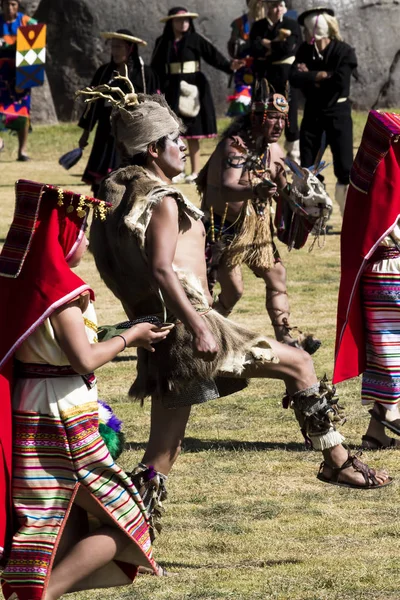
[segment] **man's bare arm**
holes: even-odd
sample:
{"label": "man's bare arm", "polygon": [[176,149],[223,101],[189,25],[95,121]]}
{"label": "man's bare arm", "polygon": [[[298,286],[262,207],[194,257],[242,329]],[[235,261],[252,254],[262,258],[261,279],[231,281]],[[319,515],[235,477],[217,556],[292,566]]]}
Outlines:
{"label": "man's bare arm", "polygon": [[172,266],[174,260],[179,234],[179,215],[176,200],[172,197],[167,196],[162,201],[153,211],[151,220],[146,233],[146,246],[151,273],[160,289],[167,306],[176,317],[181,320],[188,329],[192,332],[194,348],[197,355],[205,360],[213,360],[218,352],[218,347],[205,321],[195,310],[189,301]]}
{"label": "man's bare arm", "polygon": [[[257,191],[250,182],[249,173],[244,171],[245,154],[243,154],[232,145],[232,139],[227,139],[222,147],[221,184],[221,196],[223,201],[228,202],[242,202],[258,195]],[[261,197],[272,197],[276,191],[276,188],[265,186],[261,186],[259,191]]]}

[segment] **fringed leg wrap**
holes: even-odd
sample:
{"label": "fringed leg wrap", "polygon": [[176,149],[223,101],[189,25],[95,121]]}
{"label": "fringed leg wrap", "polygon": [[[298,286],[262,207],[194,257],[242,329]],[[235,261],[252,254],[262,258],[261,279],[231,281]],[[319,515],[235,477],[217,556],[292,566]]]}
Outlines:
{"label": "fringed leg wrap", "polygon": [[155,540],[156,532],[160,534],[162,529],[161,518],[165,511],[162,503],[167,497],[166,483],[167,477],[154,469],[154,467],[140,463],[132,472],[130,476],[142,499],[146,510],[150,531],[151,542]]}
{"label": "fringed leg wrap", "polygon": [[335,426],[344,424],[346,420],[343,407],[339,405],[335,387],[328,384],[325,376],[320,382],[315,384],[309,388],[300,391],[291,396],[286,396],[283,401],[283,405],[289,405],[293,408],[303,434],[306,440],[311,441],[313,447],[317,450],[324,450],[340,444],[344,441],[344,437],[335,429]]}

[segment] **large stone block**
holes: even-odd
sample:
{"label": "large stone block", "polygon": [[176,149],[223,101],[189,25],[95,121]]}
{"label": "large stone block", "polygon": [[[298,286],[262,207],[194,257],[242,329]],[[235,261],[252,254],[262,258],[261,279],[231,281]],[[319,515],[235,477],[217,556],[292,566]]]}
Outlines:
{"label": "large stone block", "polygon": [[[156,37],[162,32],[163,25],[158,21],[170,8],[178,3],[173,0],[112,0],[42,0],[34,16],[39,20],[48,24],[48,64],[47,71],[58,116],[65,120],[76,119],[82,107],[73,100],[75,91],[89,83],[94,72],[100,63],[108,60],[109,53],[99,35],[100,31],[128,28],[148,42],[148,47],[142,51],[143,59],[149,61]],[[352,97],[358,107],[365,108],[399,105],[400,80],[400,45],[398,33],[400,26],[400,10],[398,0],[336,0],[333,4],[339,20],[344,39],[356,48],[359,61],[359,81],[353,83]],[[207,37],[226,55],[226,45],[230,32],[230,22],[244,11],[245,0],[230,0],[226,2],[214,2],[203,0],[185,0],[184,4],[188,9],[199,13],[200,17],[195,21],[196,29]],[[210,80],[218,112],[221,116],[225,112],[228,80],[225,74],[203,64],[202,68]],[[321,4],[320,0],[287,0],[287,5],[299,12],[316,4]]]}

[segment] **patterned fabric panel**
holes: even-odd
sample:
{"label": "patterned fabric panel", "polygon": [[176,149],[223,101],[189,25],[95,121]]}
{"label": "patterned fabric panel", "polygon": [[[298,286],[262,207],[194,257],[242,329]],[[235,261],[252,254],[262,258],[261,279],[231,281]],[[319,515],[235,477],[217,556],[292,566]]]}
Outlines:
{"label": "patterned fabric panel", "polygon": [[[60,418],[29,413],[15,413],[14,469],[13,495],[19,528],[13,539],[11,555],[2,575],[4,593],[7,598],[16,593],[19,600],[41,600],[45,583],[50,574],[54,554],[64,526],[65,517],[77,485],[81,484],[87,488],[119,528],[125,531],[135,546],[135,557],[139,548],[142,555],[141,564],[150,567],[154,565],[148,527],[144,517],[145,511],[140,496],[127,475],[115,464],[98,432],[98,414],[97,403],[88,403],[82,406],[71,409]],[[133,579],[136,572],[136,567],[124,562],[127,571],[131,570]]]}
{"label": "patterned fabric panel", "polygon": [[392,143],[398,142],[400,138],[400,115],[392,113],[381,113],[377,111],[370,111],[365,129],[363,135],[361,144],[352,167],[350,178],[351,183],[355,188],[364,193],[368,193],[369,188],[378,165],[387,153]]}
{"label": "patterned fabric panel", "polygon": [[45,186],[42,184],[27,181],[19,185],[18,191],[19,195],[15,210],[13,224],[9,231],[0,256],[0,275],[16,278],[21,270],[25,259],[30,247],[38,216],[41,200]]}
{"label": "patterned fabric panel", "polygon": [[391,405],[397,404],[400,398],[400,274],[390,273],[368,272],[363,275],[362,282],[362,289],[364,312],[367,336],[367,366],[362,379],[362,390],[361,394],[362,404],[368,404],[376,402]]}

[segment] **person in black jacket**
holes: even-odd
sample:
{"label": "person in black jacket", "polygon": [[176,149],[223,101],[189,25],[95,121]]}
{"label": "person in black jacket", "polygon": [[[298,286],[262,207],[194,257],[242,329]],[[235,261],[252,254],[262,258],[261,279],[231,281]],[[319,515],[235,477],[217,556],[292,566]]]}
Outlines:
{"label": "person in black jacket", "polygon": [[202,72],[200,63],[202,59],[215,68],[229,74],[234,70],[244,65],[244,61],[234,60],[230,61],[223,56],[211,42],[194,30],[193,19],[198,17],[198,13],[193,13],[182,7],[173,7],[161,21],[166,23],[163,33],[156,41],[155,47],[151,61],[151,65],[160,78],[161,88],[170,106],[183,121],[186,127],[186,131],[183,137],[187,138],[192,171],[191,175],[186,177],[186,182],[194,182],[200,169],[200,148],[199,139],[204,138],[216,137],[217,133],[215,110],[208,80]]}
{"label": "person in black jacket", "polygon": [[335,192],[335,198],[343,215],[353,156],[353,130],[351,112],[351,103],[349,99],[351,76],[357,66],[355,50],[341,39],[337,21],[334,17],[334,11],[329,8],[320,8],[306,11],[299,16],[299,23],[304,26],[306,41],[299,47],[292,67],[290,79],[292,85],[301,89],[305,97],[304,115],[301,126],[300,137],[301,165],[308,168],[313,164],[320,149],[324,131],[326,135],[326,142],[330,147],[333,155],[334,171],[337,181]]}
{"label": "person in black jacket", "polygon": [[[112,106],[104,99],[89,106],[80,119],[78,125],[84,130],[79,141],[79,148],[87,146],[90,133],[97,124],[97,128],[93,145],[82,179],[86,183],[91,185],[92,192],[96,196],[103,178],[119,166],[119,159],[111,129],[110,117]],[[128,75],[134,87],[136,92],[152,94],[159,90],[159,84],[157,76],[150,67],[144,64],[143,59],[139,56],[138,45],[147,46],[146,42],[139,38],[133,36],[132,32],[126,29],[121,29],[116,32],[101,32],[101,37],[111,41],[111,61],[100,66],[94,76],[90,85],[94,87],[103,84],[112,84],[113,76],[116,72],[125,75],[125,64],[128,69]]]}
{"label": "person in black jacket", "polygon": [[295,59],[296,51],[300,44],[302,39],[300,26],[295,20],[285,16],[286,8],[284,1],[274,1],[266,0],[267,12],[266,17],[254,23],[250,33],[251,54],[254,58],[254,71],[257,79],[266,78],[275,91],[289,98],[289,115],[285,130],[285,149],[291,158],[295,160],[300,160],[298,117],[298,93],[296,89],[290,89],[288,83],[291,66]]}

